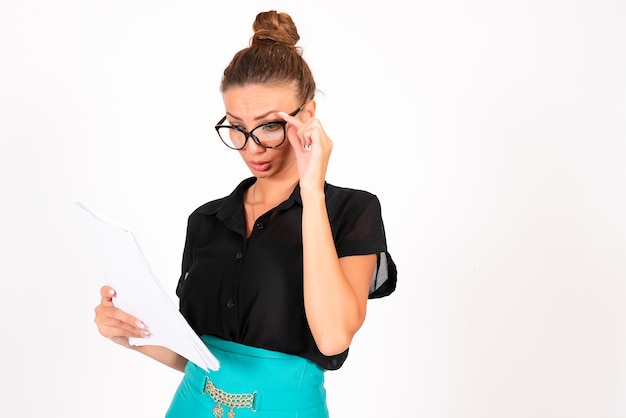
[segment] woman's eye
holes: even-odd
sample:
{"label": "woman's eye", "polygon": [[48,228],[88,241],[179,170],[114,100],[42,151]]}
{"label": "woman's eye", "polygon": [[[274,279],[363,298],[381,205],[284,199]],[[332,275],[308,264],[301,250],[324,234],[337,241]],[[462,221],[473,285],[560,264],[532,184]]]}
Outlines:
{"label": "woman's eye", "polygon": [[278,130],[282,129],[282,126],[280,124],[276,123],[270,123],[266,125],[265,124],[264,129],[265,131],[270,132],[278,131]]}

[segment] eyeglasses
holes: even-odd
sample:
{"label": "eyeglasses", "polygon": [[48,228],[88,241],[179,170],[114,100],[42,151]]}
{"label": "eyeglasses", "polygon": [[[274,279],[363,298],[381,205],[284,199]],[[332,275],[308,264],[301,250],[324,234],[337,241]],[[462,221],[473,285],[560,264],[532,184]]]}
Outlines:
{"label": "eyeglasses", "polygon": [[[286,132],[285,127],[287,122],[283,120],[264,123],[256,127],[249,132],[242,128],[237,126],[227,125],[222,124],[227,120],[225,115],[217,124],[215,128],[222,142],[228,147],[235,150],[240,150],[245,147],[250,137],[256,144],[265,148],[276,148],[284,143],[286,136]],[[288,115],[294,117],[301,111],[304,105]]]}

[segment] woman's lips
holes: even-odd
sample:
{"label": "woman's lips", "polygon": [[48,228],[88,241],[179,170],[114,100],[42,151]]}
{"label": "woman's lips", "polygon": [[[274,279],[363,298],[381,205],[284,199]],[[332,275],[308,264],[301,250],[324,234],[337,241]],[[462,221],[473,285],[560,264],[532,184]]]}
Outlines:
{"label": "woman's lips", "polygon": [[271,162],[263,161],[252,161],[249,163],[251,168],[256,171],[265,171],[269,169],[270,163]]}

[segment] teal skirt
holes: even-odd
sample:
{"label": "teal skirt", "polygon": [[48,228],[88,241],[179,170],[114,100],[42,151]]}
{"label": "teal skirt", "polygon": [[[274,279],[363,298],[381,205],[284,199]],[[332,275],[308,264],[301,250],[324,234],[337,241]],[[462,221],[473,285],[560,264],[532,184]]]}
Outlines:
{"label": "teal skirt", "polygon": [[240,418],[250,417],[259,418],[327,418],[326,394],[324,386],[324,370],[309,360],[296,356],[243,345],[209,336],[201,336],[203,341],[220,362],[220,370],[207,372],[191,362],[187,363],[184,376],[175,394],[165,418],[193,418],[230,417],[229,412]]}

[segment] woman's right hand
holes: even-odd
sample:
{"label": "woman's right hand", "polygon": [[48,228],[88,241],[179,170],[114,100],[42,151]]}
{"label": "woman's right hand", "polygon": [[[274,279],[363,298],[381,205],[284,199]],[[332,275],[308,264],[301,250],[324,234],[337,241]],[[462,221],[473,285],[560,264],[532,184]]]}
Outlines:
{"label": "woman's right hand", "polygon": [[140,320],[114,306],[113,301],[115,294],[115,290],[108,286],[103,286],[100,291],[101,295],[101,300],[100,304],[96,306],[94,322],[96,323],[100,334],[116,343],[129,348],[131,347],[128,341],[129,336],[138,338],[150,336],[150,332],[146,325]]}

